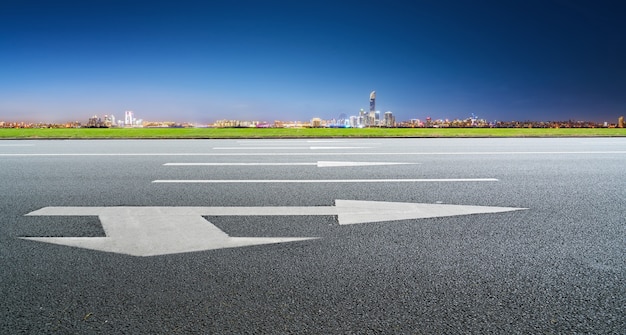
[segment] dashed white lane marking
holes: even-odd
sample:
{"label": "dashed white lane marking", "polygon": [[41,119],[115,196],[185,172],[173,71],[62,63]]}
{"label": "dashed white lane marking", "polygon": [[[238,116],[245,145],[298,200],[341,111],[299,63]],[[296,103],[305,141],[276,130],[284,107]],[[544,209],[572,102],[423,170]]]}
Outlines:
{"label": "dashed white lane marking", "polygon": [[373,145],[380,145],[380,143],[374,142],[365,141],[361,142],[341,140],[286,140],[278,139],[274,140],[267,139],[263,140],[240,140],[236,143],[245,144],[253,144],[257,143],[265,145],[279,144],[292,143],[297,143],[301,144],[306,143],[342,143],[354,145],[355,144],[365,144],[370,146]]}
{"label": "dashed white lane marking", "polygon": [[332,150],[355,149],[370,149],[373,147],[351,147],[329,146],[318,146],[302,147],[290,146],[284,147],[262,146],[264,147],[258,146],[254,146],[250,147],[213,147],[214,150]]}

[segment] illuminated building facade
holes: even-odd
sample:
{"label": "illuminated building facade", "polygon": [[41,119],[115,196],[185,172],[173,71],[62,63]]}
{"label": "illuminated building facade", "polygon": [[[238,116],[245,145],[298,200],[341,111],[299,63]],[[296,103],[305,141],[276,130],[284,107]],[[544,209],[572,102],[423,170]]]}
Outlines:
{"label": "illuminated building facade", "polygon": [[375,107],[376,93],[377,92],[373,91],[370,93],[369,108],[369,113],[366,124],[368,126],[374,126],[375,124],[376,111]]}
{"label": "illuminated building facade", "polygon": [[390,110],[384,113],[384,126],[387,127],[395,127],[395,118]]}
{"label": "illuminated building facade", "polygon": [[125,111],[125,116],[124,125],[127,127],[133,126],[134,124],[134,116],[132,111]]}

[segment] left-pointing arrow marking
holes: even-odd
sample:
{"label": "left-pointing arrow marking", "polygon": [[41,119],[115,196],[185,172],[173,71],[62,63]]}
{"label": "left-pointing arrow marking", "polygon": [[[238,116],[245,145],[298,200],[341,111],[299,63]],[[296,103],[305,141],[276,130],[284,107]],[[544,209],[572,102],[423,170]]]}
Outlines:
{"label": "left-pointing arrow marking", "polygon": [[201,216],[285,216],[336,215],[340,225],[463,215],[515,211],[523,208],[451,205],[348,200],[335,200],[336,206],[280,207],[47,207],[25,214],[29,216],[98,216],[105,232],[106,237],[22,237],[23,239],[137,256],[148,256],[207,250],[308,240],[316,237],[231,237]]}
{"label": "left-pointing arrow marking", "polygon": [[49,243],[130,255],[135,256],[150,256],[217,249],[299,241],[313,239],[306,237],[231,237],[214,225],[200,216],[194,215],[174,215],[157,214],[153,215],[100,215],[99,218],[107,237],[22,237],[25,239]]}

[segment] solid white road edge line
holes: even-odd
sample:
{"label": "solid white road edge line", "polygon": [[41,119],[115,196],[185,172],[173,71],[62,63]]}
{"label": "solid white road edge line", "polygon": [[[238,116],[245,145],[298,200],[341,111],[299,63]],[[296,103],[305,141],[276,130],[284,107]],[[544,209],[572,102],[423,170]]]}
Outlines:
{"label": "solid white road edge line", "polygon": [[570,152],[416,152],[383,152],[377,153],[367,152],[363,153],[359,152],[345,152],[339,153],[335,152],[321,153],[306,152],[288,153],[262,153],[258,152],[254,153],[0,153],[0,157],[70,157],[91,156],[95,157],[100,156],[126,156],[130,157],[153,156],[204,156],[209,157],[213,156],[217,157],[222,156],[395,156],[400,155],[407,156],[452,155],[459,155],[463,156],[470,155],[570,155],[607,154],[626,154],[626,151],[572,151]]}
{"label": "solid white road edge line", "polygon": [[222,163],[168,163],[162,164],[165,166],[316,166],[321,168],[326,167],[351,167],[374,166],[403,165],[409,165],[422,164],[420,163],[394,162],[355,162],[333,161],[319,161],[315,163],[263,163],[259,162],[245,163],[234,163],[236,162]]}
{"label": "solid white road edge line", "polygon": [[371,149],[374,147],[341,147],[337,146],[327,147],[318,147],[314,146],[308,147],[270,147],[272,146],[266,147],[262,147],[213,147],[214,150],[308,150],[306,149],[313,150],[327,150],[350,149]]}
{"label": "solid white road edge line", "polygon": [[309,180],[273,180],[269,179],[265,180],[261,179],[262,180],[155,180],[151,183],[375,183],[398,182],[495,182],[500,180],[493,178],[458,178],[456,179],[331,179]]}

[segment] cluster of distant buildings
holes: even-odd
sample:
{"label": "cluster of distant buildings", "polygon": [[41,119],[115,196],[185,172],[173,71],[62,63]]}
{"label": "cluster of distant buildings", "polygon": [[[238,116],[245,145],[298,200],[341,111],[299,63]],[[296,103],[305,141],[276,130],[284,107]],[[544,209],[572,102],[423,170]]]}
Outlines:
{"label": "cluster of distant buildings", "polygon": [[210,126],[220,128],[246,128],[250,127],[263,128],[353,128],[379,127],[400,128],[601,128],[624,128],[624,116],[619,117],[616,123],[604,122],[600,124],[588,121],[577,121],[573,120],[563,121],[496,121],[490,122],[479,118],[472,113],[467,119],[438,119],[434,120],[427,116],[424,120],[414,119],[406,121],[396,122],[393,112],[387,111],[381,116],[381,112],[376,110],[376,91],[371,91],[369,98],[369,111],[360,110],[357,115],[349,116],[342,114],[338,118],[326,120],[319,118],[314,118],[309,121],[296,121],[292,122],[276,121],[272,124],[267,122],[234,120],[219,120]]}
{"label": "cluster of distant buildings", "polygon": [[381,118],[381,112],[376,110],[376,91],[371,91],[369,98],[369,111],[360,110],[359,114],[348,117],[341,117],[338,119],[323,123],[321,119],[313,119],[311,122],[313,127],[320,127],[322,126],[340,128],[354,128],[377,127],[396,127],[396,122],[392,112],[387,110]]}
{"label": "cluster of distant buildings", "polygon": [[275,121],[271,123],[263,121],[229,120],[218,120],[214,124],[204,125],[160,121],[156,122],[146,122],[141,119],[136,118],[133,111],[125,111],[124,119],[116,119],[114,115],[94,116],[88,119],[86,124],[76,121],[63,124],[30,123],[18,122],[5,122],[0,120],[0,128],[110,128],[117,127],[124,128],[147,127],[170,127],[174,128],[193,127],[238,128],[363,128],[372,127],[405,128],[601,128],[624,128],[624,117],[620,116],[616,123],[605,122],[600,124],[586,121],[499,121],[489,122],[479,118],[473,114],[465,119],[446,120],[441,119],[433,120],[428,116],[425,120],[413,119],[407,121],[397,122],[392,112],[388,111],[382,114],[376,110],[376,91],[372,91],[369,96],[369,111],[361,109],[357,115],[348,116],[341,114],[337,119],[324,120],[320,118],[314,118],[309,121]]}
{"label": "cluster of distant buildings", "polygon": [[230,120],[226,119],[217,121],[211,126],[222,128],[244,128],[248,127],[267,128],[353,128],[378,127],[395,127],[396,123],[395,118],[390,110],[385,112],[381,118],[381,112],[376,110],[376,91],[370,92],[369,107],[369,111],[365,112],[362,108],[358,115],[348,116],[341,114],[337,119],[324,120],[320,118],[314,118],[309,121],[294,121],[290,122],[280,121],[275,121],[273,123],[254,121]]}
{"label": "cluster of distant buildings", "polygon": [[124,119],[116,119],[114,115],[106,115],[102,118],[96,115],[90,118],[85,126],[85,127],[90,128],[100,128],[123,127],[143,127],[143,120],[136,118],[133,111],[125,111]]}

